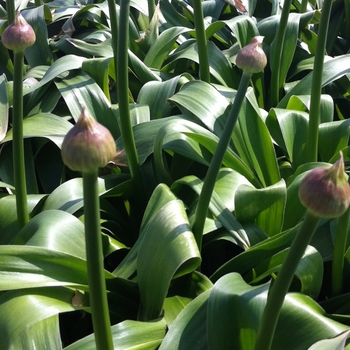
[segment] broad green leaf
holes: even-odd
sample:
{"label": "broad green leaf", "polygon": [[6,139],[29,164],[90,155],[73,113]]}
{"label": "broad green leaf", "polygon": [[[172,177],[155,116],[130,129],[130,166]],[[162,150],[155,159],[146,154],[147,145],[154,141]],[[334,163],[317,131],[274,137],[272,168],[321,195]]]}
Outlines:
{"label": "broad green leaf", "polygon": [[[333,100],[330,95],[322,94],[320,102],[320,123],[329,122],[333,121],[334,105]],[[292,96],[290,99],[286,108],[290,110],[296,110],[302,112],[309,112],[311,99],[311,95],[303,95],[299,96]]]}
{"label": "broad green leaf", "polygon": [[[308,123],[308,115],[303,112],[274,108],[270,112],[267,118],[266,123],[271,133],[271,135],[279,146],[287,153],[288,157],[292,164],[294,169],[303,164],[304,162],[307,137]],[[294,136],[298,134],[298,138]]]}
{"label": "broad green leaf", "polygon": [[[287,194],[287,190],[284,181],[282,180],[271,186],[261,189],[256,189],[250,185],[242,185],[237,189],[235,197],[235,212],[237,219],[241,222],[248,221],[253,222],[270,236],[272,236],[280,232],[282,228],[284,217],[284,212]],[[275,218],[272,221],[271,218]]]}
{"label": "broad green leaf", "polygon": [[253,37],[259,35],[259,32],[254,21],[252,17],[246,16],[237,16],[227,20],[223,21],[232,31],[236,38],[238,43],[241,48],[249,44]]}
{"label": "broad green leaf", "polygon": [[[322,86],[325,86],[337,79],[350,72],[350,54],[346,54],[327,60],[324,64],[322,78]],[[294,86],[283,98],[277,105],[278,108],[284,108],[286,107],[291,96],[296,95],[303,95],[310,94],[313,72],[311,72]]]}
{"label": "broad green leaf", "polygon": [[344,148],[348,145],[349,138],[350,132],[350,120],[348,119],[341,121],[334,121],[320,124],[319,129],[319,150],[321,161],[328,162]]}
{"label": "broad green leaf", "polygon": [[[23,135],[25,138],[38,137],[43,137],[48,139],[53,142],[60,148],[64,138],[67,133],[73,125],[64,119],[53,114],[47,113],[41,113],[28,118],[24,119],[23,124]],[[8,132],[5,138],[2,142],[12,141],[12,129],[8,131]]]}
{"label": "broad green leaf", "polygon": [[59,286],[68,286],[79,285],[86,289],[88,284],[86,266],[86,262],[80,258],[44,247],[26,246],[21,245],[17,246],[10,245],[8,246],[0,246],[0,252],[1,260],[0,264],[1,268],[0,274],[1,280],[1,290],[10,290],[36,287]]}
{"label": "broad green leaf", "polygon": [[255,172],[258,178],[263,186],[270,186],[280,181],[280,176],[275,153],[270,134],[258,110],[258,107],[252,90],[247,92],[247,98],[243,102],[239,117],[235,126],[233,134],[233,143],[243,161],[250,167],[251,171]]}
{"label": "broad green leaf", "polygon": [[167,297],[164,302],[164,317],[167,323],[168,328],[170,327],[177,317],[182,310],[194,299],[206,291],[211,289],[213,285],[207,277],[198,271],[194,271],[194,272],[187,276],[183,279],[173,281]]}
{"label": "broad green leaf", "polygon": [[170,116],[171,111],[171,107],[168,101],[168,98],[174,95],[180,76],[177,76],[173,78],[163,82],[153,81],[147,83],[143,85],[139,93],[137,103],[141,104],[145,104],[149,106],[150,110],[150,115],[152,120]]}
{"label": "broad green leaf", "polygon": [[278,234],[258,243],[247,250],[239,254],[224,264],[220,266],[210,278],[212,282],[216,282],[220,278],[232,272],[237,272],[243,276],[247,275],[247,281],[251,281],[251,270],[259,263],[270,258],[282,250],[289,247],[297,231],[298,227],[294,228]]}
{"label": "broad green leaf", "polygon": [[207,315],[207,301],[210,293],[210,289],[200,295],[187,305],[180,313],[170,327],[159,349],[160,350],[203,350],[208,349],[207,344],[207,322],[205,322]]}
{"label": "broad green leaf", "polygon": [[[38,88],[43,86],[47,83],[52,81],[56,78],[59,78],[61,74],[71,70],[80,69],[83,63],[86,59],[85,58],[73,55],[66,55],[56,60],[46,71],[44,75],[38,84],[32,86],[24,89],[24,95]],[[31,71],[29,71],[27,75],[30,76]],[[39,67],[34,68],[37,70]]]}
{"label": "broad green leaf", "polygon": [[60,335],[59,319],[57,315],[55,315],[36,323],[31,326],[25,328],[18,338],[12,339],[10,347],[5,349],[13,350],[20,349],[26,349],[30,350],[43,349],[62,350],[62,343]]}
{"label": "broad green leaf", "polygon": [[252,186],[250,182],[246,178],[236,171],[232,169],[228,168],[221,168],[214,186],[215,191],[229,211],[233,212],[235,209],[235,196],[237,191],[240,187],[244,185],[248,186]]}
{"label": "broad green leaf", "polygon": [[[321,288],[323,276],[323,260],[321,256],[315,248],[311,246],[308,246],[303,257],[300,262],[295,273],[301,284],[300,292],[314,299],[317,299]],[[248,273],[243,276],[246,281],[255,284],[267,277],[273,273],[278,272],[285,258],[288,253],[289,249],[285,249],[277,253],[272,257],[257,264],[252,271],[252,274]]]}
{"label": "broad green leaf", "polygon": [[108,100],[101,89],[93,79],[87,73],[77,70],[79,71],[72,72],[65,78],[60,81],[56,81],[55,83],[66,103],[75,121],[79,118],[82,108],[85,107],[88,113],[97,119],[102,124],[109,129],[116,140],[120,133],[115,113],[114,113]]}
{"label": "broad green leaf", "polygon": [[[207,316],[208,328],[208,339],[209,349],[236,349],[253,350],[260,319],[265,305],[269,284],[252,287],[245,283],[239,274],[233,273],[225,276],[218,280],[212,289],[208,302],[208,312]],[[283,305],[272,345],[273,350],[282,349],[306,349],[317,341],[334,336],[347,329],[347,327],[326,317],[323,309],[312,299],[297,293],[289,293],[286,297]],[[288,337],[289,341],[285,342]]]}
{"label": "broad green leaf", "polygon": [[31,9],[27,11],[23,11],[22,13],[27,22],[32,26],[35,32],[36,36],[36,40],[34,44],[30,47],[25,50],[25,56],[30,66],[34,67],[38,65],[49,65],[54,61],[52,52],[49,47],[48,42],[48,34],[47,29],[46,20],[51,21],[52,17],[50,9],[45,5],[44,5]]}
{"label": "broad green leaf", "polygon": [[[159,76],[152,70],[148,67],[130,50],[128,51],[129,57],[129,68],[135,75],[140,82],[145,84],[146,83],[150,81],[159,81],[161,80]],[[111,73],[111,76],[115,78],[113,73]]]}
{"label": "broad green leaf", "polygon": [[183,86],[180,91],[179,91],[169,99],[172,102],[184,113],[188,111],[195,115],[200,121],[204,123],[206,127],[220,137],[224,128],[224,123],[220,117],[224,114],[225,110],[229,103],[225,97],[224,97],[211,85],[201,81],[190,81]]}
{"label": "broad green leaf", "polygon": [[[9,195],[4,197],[0,198],[0,244],[3,245],[10,244],[19,231],[19,226],[17,220],[16,204],[16,200],[15,195]],[[31,212],[40,201],[46,195],[27,195],[28,207],[28,211]]]}
{"label": "broad green leaf", "polygon": [[142,234],[142,245],[138,253],[137,266],[138,279],[141,297],[141,304],[140,317],[144,320],[148,320],[156,318],[160,315],[170,282],[174,277],[178,277],[191,272],[200,264],[200,254],[195,240],[190,228],[182,202],[177,200],[173,200],[164,205],[149,221],[144,227]]}
{"label": "broad green leaf", "polygon": [[153,192],[151,197],[148,202],[142,221],[140,229],[140,234],[138,239],[122,262],[121,262],[113,272],[114,275],[119,277],[128,278],[136,271],[137,267],[137,258],[139,250],[142,245],[143,239],[143,234],[147,225],[158,213],[166,204],[177,199],[165,184],[159,184]]}
{"label": "broad green leaf", "polygon": [[[278,87],[283,87],[287,76],[288,71],[290,67],[294,54],[298,37],[299,28],[300,14],[290,13],[288,19],[288,24],[286,28],[283,45],[282,47],[276,47],[276,37],[271,45],[269,59],[270,57],[270,64],[271,70],[275,70],[277,62],[274,62],[274,54],[275,50],[280,50],[282,53],[280,59],[280,67]],[[276,17],[276,21],[279,22],[279,17]]]}
{"label": "broad green leaf", "polygon": [[[163,318],[152,322],[143,322],[127,320],[111,327],[113,342],[115,350],[131,350],[135,349],[150,350],[156,350],[161,343],[164,337],[166,330],[166,324]],[[87,350],[96,350],[95,338],[93,334],[92,334],[64,348],[64,350],[78,350],[82,349]]]}
{"label": "broad green leaf", "polygon": [[[65,211],[72,214],[83,207],[83,191],[82,178],[76,178],[65,182],[49,195],[44,205],[43,210],[57,209]],[[120,195],[126,190],[129,191],[130,185],[129,177],[124,175],[117,175],[112,179],[106,179],[98,178],[98,189],[100,195]]]}
{"label": "broad green leaf", "polygon": [[[221,84],[232,88],[237,85],[234,79],[234,72],[232,66],[230,62],[227,58],[218,48],[215,44],[210,41],[209,40],[208,45],[209,64],[210,74]],[[178,60],[184,59],[199,63],[198,50],[196,40],[190,39],[187,41],[172,53],[165,62],[164,71],[169,71],[176,65]]]}
{"label": "broad green leaf", "polygon": [[319,341],[311,346],[308,350],[339,350],[348,349],[349,347],[350,346],[345,347],[346,344],[350,334],[350,330],[343,332],[339,335],[331,339],[327,339]]}
{"label": "broad green leaf", "polygon": [[93,59],[85,60],[82,65],[82,69],[91,76],[100,87],[104,93],[108,100],[110,100],[109,89],[109,67],[111,58],[95,58]]}
{"label": "broad green leaf", "polygon": [[64,253],[75,256],[81,259],[86,259],[85,250],[85,246],[84,225],[74,216],[63,211],[55,210],[47,210],[37,215],[19,232],[11,243],[12,244],[24,244],[30,246],[44,247]]}
{"label": "broad green leaf", "polygon": [[72,299],[74,295],[74,291],[67,288],[37,288],[35,289],[25,289],[6,292],[0,296],[0,312],[2,316],[0,320],[0,331],[1,345],[3,349],[15,350],[20,349],[42,349],[49,348],[55,350],[61,349],[57,314],[61,312],[68,312],[77,309],[72,304]]}
{"label": "broad green leaf", "polygon": [[[214,190],[209,206],[209,209],[216,218],[230,233],[232,242],[238,245],[244,249],[246,249],[251,245],[245,231],[240,223],[236,218],[225,206]],[[199,195],[202,189],[203,181],[199,179],[194,176],[188,176],[176,181],[171,189],[175,190],[178,185],[187,185]]]}
{"label": "broad green leaf", "polygon": [[178,36],[189,31],[189,28],[176,26],[172,28],[167,29],[161,33],[157,39],[153,44],[147,53],[144,62],[148,67],[159,69],[163,66],[164,60],[168,57],[169,53],[173,50]]}

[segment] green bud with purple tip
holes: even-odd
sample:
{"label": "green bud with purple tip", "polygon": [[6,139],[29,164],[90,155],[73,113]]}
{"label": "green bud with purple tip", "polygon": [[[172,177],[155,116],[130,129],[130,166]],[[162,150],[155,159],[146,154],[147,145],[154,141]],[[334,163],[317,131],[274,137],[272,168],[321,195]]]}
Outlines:
{"label": "green bud with purple tip", "polygon": [[299,189],[299,197],[302,204],[311,212],[319,217],[334,218],[341,216],[348,209],[350,202],[350,187],[344,169],[343,153],[341,151],[339,160],[329,167],[319,167],[312,170],[305,176],[301,182]]}
{"label": "green bud with purple tip", "polygon": [[2,34],[1,39],[4,46],[8,49],[15,51],[23,51],[27,48],[33,45],[36,39],[35,33],[33,29],[26,21],[19,11],[14,20],[14,22],[7,27]]}
{"label": "green bud with purple tip", "polygon": [[267,59],[265,54],[262,48],[263,36],[255,36],[248,45],[244,46],[238,53],[236,60],[236,65],[240,68],[245,72],[251,74],[257,73],[263,71],[267,63]]}
{"label": "green bud with purple tip", "polygon": [[62,143],[61,152],[64,164],[73,170],[83,172],[89,172],[96,171],[98,168],[106,166],[115,157],[117,153],[115,141],[108,129],[99,123],[91,116],[87,112],[84,107],[77,122],[73,127],[66,135]]}

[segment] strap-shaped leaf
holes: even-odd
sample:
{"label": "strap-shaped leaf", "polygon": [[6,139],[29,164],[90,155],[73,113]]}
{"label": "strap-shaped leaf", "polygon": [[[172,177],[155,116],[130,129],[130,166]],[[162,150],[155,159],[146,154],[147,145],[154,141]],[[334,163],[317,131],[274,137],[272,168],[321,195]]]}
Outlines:
{"label": "strap-shaped leaf", "polygon": [[174,276],[178,277],[191,272],[200,264],[201,259],[196,242],[190,228],[184,206],[182,202],[178,200],[174,200],[167,203],[153,216],[151,216],[149,221],[143,226],[142,239],[142,244],[138,253],[137,266],[138,279],[141,297],[141,303],[140,318],[144,320],[150,320],[159,317],[170,283]]}

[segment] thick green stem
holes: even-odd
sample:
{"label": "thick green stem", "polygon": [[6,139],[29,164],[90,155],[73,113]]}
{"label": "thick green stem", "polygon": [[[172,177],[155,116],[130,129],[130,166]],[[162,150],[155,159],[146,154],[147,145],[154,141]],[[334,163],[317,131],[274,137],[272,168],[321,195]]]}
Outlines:
{"label": "thick green stem", "polygon": [[343,275],[344,262],[344,258],[345,252],[347,248],[347,242],[349,230],[350,220],[350,207],[339,219],[337,227],[333,252],[332,269],[332,295],[335,296],[339,295],[343,293],[343,281],[344,273]]}
{"label": "thick green stem", "polygon": [[115,1],[113,0],[108,0],[108,6],[109,10],[110,22],[112,38],[112,45],[114,60],[116,78],[118,81],[117,72],[118,63],[117,56],[118,52],[117,51],[118,31],[118,20]]}
{"label": "thick green stem", "polygon": [[320,120],[319,117],[323,70],[324,58],[327,36],[332,4],[332,0],[324,0],[317,41],[314,62],[311,92],[311,96],[309,118],[308,134],[306,146],[306,162],[317,162],[318,146],[318,132]]}
{"label": "thick green stem", "polygon": [[202,4],[202,0],[193,0],[194,18],[195,27],[197,43],[199,62],[199,67],[200,79],[205,82],[210,83],[210,77],[209,60],[207,44],[207,40],[205,31]]}
{"label": "thick green stem", "polygon": [[274,45],[273,55],[271,58],[271,75],[270,98],[270,103],[271,107],[276,106],[280,99],[280,94],[283,86],[283,82],[280,82],[280,75],[282,56],[285,36],[286,30],[288,23],[288,19],[292,0],[286,0],[284,2],[280,20]]}
{"label": "thick green stem", "polygon": [[196,209],[194,222],[192,228],[193,233],[197,242],[199,249],[201,249],[203,231],[207,212],[218,174],[226,151],[231,138],[234,126],[238,118],[245,94],[250,82],[251,74],[243,73],[243,75],[238,88],[237,93],[223,132],[221,136],[217,147],[205,178]]}
{"label": "thick green stem", "polygon": [[257,336],[254,350],[270,350],[277,323],[284,300],[290,286],[299,263],[318,225],[320,218],[309,212],[308,212],[301,226],[294,239],[275,281],[271,287],[261,321]]}
{"label": "thick green stem", "polygon": [[8,25],[12,24],[15,18],[15,1],[13,0],[9,0],[7,1],[6,2],[6,7],[7,13]]}
{"label": "thick green stem", "polygon": [[26,184],[25,167],[24,153],[23,130],[23,71],[24,51],[14,51],[14,68],[13,89],[14,93],[13,96],[13,114],[12,121],[13,143],[13,159],[16,202],[17,216],[20,229],[29,221]]}
{"label": "thick green stem", "polygon": [[106,286],[104,271],[102,241],[100,225],[100,214],[98,190],[97,177],[97,168],[95,172],[83,173],[84,214],[87,265],[89,289],[89,294],[92,318],[96,347],[99,350],[114,350],[111,332],[111,328],[109,316]]}
{"label": "thick green stem", "polygon": [[[131,175],[136,186],[142,186],[142,178],[139,163],[130,116],[129,101],[128,63],[128,51],[129,29],[129,14],[130,0],[121,0],[120,5],[119,22],[117,46],[116,54],[114,56],[116,68],[117,86],[117,91],[121,129],[125,150]],[[112,25],[112,32],[114,28]]]}

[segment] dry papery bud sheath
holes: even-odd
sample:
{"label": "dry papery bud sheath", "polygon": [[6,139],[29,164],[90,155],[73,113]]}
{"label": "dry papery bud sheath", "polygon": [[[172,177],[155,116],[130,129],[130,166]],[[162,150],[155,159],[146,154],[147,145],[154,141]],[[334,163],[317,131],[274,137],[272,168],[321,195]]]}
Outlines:
{"label": "dry papery bud sheath", "polygon": [[305,176],[301,182],[299,189],[299,197],[302,204],[311,212],[319,217],[334,218],[341,216],[347,209],[350,203],[350,187],[347,180],[347,176],[344,171],[344,163],[342,154],[340,151],[340,159],[330,167],[319,167],[312,170]]}
{"label": "dry papery bud sheath", "polygon": [[14,22],[7,27],[2,34],[1,39],[4,46],[8,49],[15,51],[23,51],[27,48],[33,45],[36,39],[35,33],[33,29],[26,21],[19,11],[14,20]]}
{"label": "dry papery bud sheath", "polygon": [[245,72],[251,74],[257,73],[263,71],[267,63],[267,59],[265,54],[262,48],[263,36],[255,36],[248,45],[247,45],[240,50],[236,58],[236,65],[240,68]]}
{"label": "dry papery bud sheath", "polygon": [[83,172],[95,172],[98,168],[103,167],[117,155],[115,142],[109,130],[98,122],[91,116],[87,112],[84,107],[77,122],[73,127],[66,135],[62,143],[61,152],[64,164],[73,170]]}

